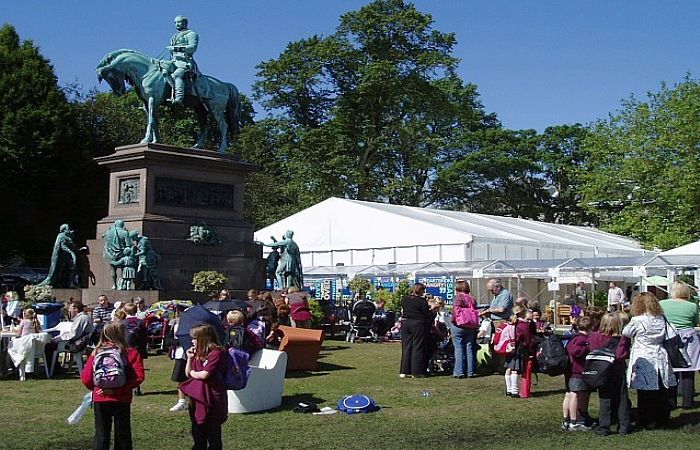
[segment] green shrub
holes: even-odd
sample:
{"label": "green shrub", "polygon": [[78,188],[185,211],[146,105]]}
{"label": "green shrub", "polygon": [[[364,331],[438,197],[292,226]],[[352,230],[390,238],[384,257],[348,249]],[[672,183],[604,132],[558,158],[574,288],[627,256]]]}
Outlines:
{"label": "green shrub", "polygon": [[594,306],[601,308],[605,310],[607,307],[608,294],[607,291],[603,290],[598,290],[593,293],[593,302]]}
{"label": "green shrub", "polygon": [[222,273],[215,271],[201,271],[194,274],[192,282],[193,290],[196,292],[216,292],[225,287],[227,279]]}
{"label": "green shrub", "polygon": [[371,291],[372,285],[369,279],[358,277],[357,276],[352,279],[348,285],[349,289],[354,293],[358,294],[360,299],[364,298],[366,293]]}
{"label": "green shrub", "polygon": [[403,299],[409,295],[411,288],[411,284],[406,280],[401,280],[398,285],[395,289],[390,299],[387,303],[386,309],[394,311],[398,314],[400,313]]}
{"label": "green shrub", "polygon": [[319,301],[314,299],[309,299],[308,302],[310,310],[312,317],[312,328],[319,328],[323,317],[323,313],[321,305]]}
{"label": "green shrub", "polygon": [[28,285],[24,287],[25,300],[27,304],[42,302],[48,302],[52,301],[53,297],[52,291],[52,287],[48,285],[38,286],[40,285]]}

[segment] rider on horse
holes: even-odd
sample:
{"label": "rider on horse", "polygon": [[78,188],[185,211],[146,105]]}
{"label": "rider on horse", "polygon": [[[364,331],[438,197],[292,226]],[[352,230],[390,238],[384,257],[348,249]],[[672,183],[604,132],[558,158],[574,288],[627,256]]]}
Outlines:
{"label": "rider on horse", "polygon": [[171,51],[172,58],[171,62],[174,67],[172,74],[174,89],[173,104],[182,103],[184,98],[185,82],[185,76],[189,73],[196,75],[198,71],[193,56],[197,49],[198,43],[198,34],[192,30],[188,29],[188,19],[180,15],[173,20],[178,31],[170,40],[170,45],[166,48]]}

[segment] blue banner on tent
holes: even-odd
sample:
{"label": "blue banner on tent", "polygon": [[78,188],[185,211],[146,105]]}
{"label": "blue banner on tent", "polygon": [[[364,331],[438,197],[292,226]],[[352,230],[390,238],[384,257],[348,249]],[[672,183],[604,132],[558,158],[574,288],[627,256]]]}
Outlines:
{"label": "blue banner on tent", "polygon": [[373,277],[372,282],[373,286],[377,289],[381,288],[385,290],[393,293],[395,288],[395,283],[394,278],[390,277]]}
{"label": "blue banner on tent", "polygon": [[435,296],[440,296],[447,304],[451,304],[454,298],[454,276],[435,276],[425,277],[419,276],[417,281],[426,285],[426,291]]}
{"label": "blue banner on tent", "polygon": [[329,302],[334,305],[338,295],[337,291],[338,281],[339,280],[331,278],[324,278],[320,279],[305,279],[304,286],[310,293],[311,296],[315,299],[322,302]]}

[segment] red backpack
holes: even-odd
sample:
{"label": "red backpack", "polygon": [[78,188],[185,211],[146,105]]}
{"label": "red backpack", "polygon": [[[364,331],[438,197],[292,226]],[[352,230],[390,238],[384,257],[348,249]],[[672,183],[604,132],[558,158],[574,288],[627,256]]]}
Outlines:
{"label": "red backpack", "polygon": [[507,322],[502,322],[495,332],[493,340],[493,349],[496,354],[505,355],[513,355],[515,352],[516,344],[515,335],[515,326]]}

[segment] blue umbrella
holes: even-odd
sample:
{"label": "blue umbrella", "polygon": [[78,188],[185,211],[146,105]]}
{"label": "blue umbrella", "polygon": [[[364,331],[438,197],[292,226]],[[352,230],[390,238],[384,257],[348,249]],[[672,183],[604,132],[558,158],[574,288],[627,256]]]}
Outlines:
{"label": "blue umbrella", "polygon": [[190,334],[190,330],[194,327],[201,324],[209,324],[213,326],[217,333],[220,343],[224,341],[225,334],[223,325],[219,317],[205,308],[200,304],[198,304],[184,311],[181,317],[176,336],[185,350],[189,349],[192,345]]}

